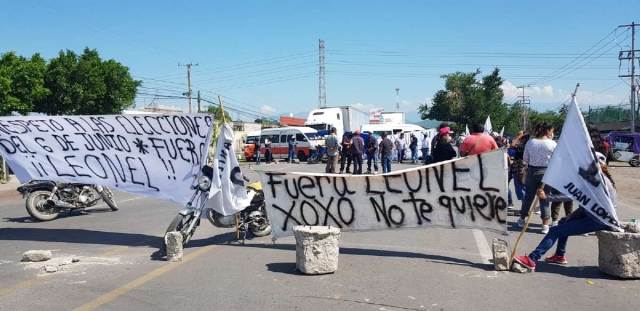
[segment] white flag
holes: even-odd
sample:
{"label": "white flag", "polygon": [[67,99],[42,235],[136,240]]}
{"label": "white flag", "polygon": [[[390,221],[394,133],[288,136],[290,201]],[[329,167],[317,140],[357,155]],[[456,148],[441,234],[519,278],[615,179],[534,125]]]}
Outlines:
{"label": "white flag", "polygon": [[488,116],[485,122],[484,128],[485,127],[484,133],[487,134],[491,135],[492,131],[493,133],[492,125],[490,119],[490,117]]}
{"label": "white flag", "polygon": [[205,207],[210,208],[223,215],[232,215],[242,210],[249,205],[253,197],[254,193],[248,194],[245,186],[245,182],[233,148],[234,142],[234,136],[232,128],[227,124],[223,124],[220,131],[213,165],[214,173],[208,202]]}
{"label": "white flag", "polygon": [[542,181],[552,187],[572,198],[582,207],[602,223],[621,232],[617,215],[604,180],[607,178],[602,172],[591,140],[582,115],[579,109],[574,95],[569,107],[566,118],[558,144],[551,158],[547,169]]}
{"label": "white flag", "polygon": [[470,136],[470,132],[468,128],[468,125],[465,125],[465,131],[466,129],[465,133],[468,138]]}
{"label": "white flag", "polygon": [[503,126],[500,132],[500,135],[498,136],[503,137],[504,131],[504,126]]}

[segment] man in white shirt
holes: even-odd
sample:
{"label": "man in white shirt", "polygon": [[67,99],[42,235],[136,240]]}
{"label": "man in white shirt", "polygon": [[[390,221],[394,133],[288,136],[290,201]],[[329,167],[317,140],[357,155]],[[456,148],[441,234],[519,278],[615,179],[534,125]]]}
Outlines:
{"label": "man in white shirt", "polygon": [[431,138],[427,135],[426,131],[423,135],[423,137],[421,149],[423,160],[424,165],[426,165],[430,163],[430,150]]}
{"label": "man in white shirt", "polygon": [[404,159],[405,152],[406,146],[406,142],[404,139],[404,133],[401,133],[399,137],[396,141],[396,147],[398,151],[398,163],[402,164]]}

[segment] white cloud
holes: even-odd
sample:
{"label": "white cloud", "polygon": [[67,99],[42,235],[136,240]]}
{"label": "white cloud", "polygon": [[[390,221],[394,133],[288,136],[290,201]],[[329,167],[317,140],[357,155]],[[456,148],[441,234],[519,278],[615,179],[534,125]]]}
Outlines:
{"label": "white cloud", "polygon": [[409,101],[405,100],[401,100],[399,103],[401,108],[402,107],[412,107],[413,105],[413,103]]}
{"label": "white cloud", "polygon": [[262,112],[267,113],[275,113],[276,111],[276,109],[268,105],[263,105],[261,108]]}
{"label": "white cloud", "polygon": [[[561,88],[549,85],[540,87],[537,86],[525,88],[524,96],[529,96],[532,104],[532,108],[539,110],[554,109],[564,102],[568,100],[571,96],[573,89],[566,91]],[[613,91],[600,93],[584,89],[578,90],[578,103],[581,105],[606,105],[617,104],[625,98],[626,94],[616,95],[618,92]],[[518,89],[517,86],[506,80],[501,87],[504,92],[504,100],[508,103],[513,103],[517,101],[518,96],[522,96],[522,89]]]}

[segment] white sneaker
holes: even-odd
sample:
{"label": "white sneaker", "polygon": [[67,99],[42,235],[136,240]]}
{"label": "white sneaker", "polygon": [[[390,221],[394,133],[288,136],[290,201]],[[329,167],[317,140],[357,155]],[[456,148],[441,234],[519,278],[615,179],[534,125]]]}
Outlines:
{"label": "white sneaker", "polygon": [[535,212],[535,214],[540,215],[541,213],[540,208],[538,207],[536,207]]}
{"label": "white sneaker", "polygon": [[510,210],[514,209],[514,205],[512,204],[510,204],[506,207]]}
{"label": "white sneaker", "polygon": [[378,173],[378,171],[376,171],[375,170],[374,175],[377,175]]}
{"label": "white sneaker", "polygon": [[558,221],[553,221],[551,225],[553,227],[558,226]]}
{"label": "white sneaker", "polygon": [[518,219],[517,223],[518,227],[523,228],[525,224],[525,220],[521,218],[518,218]]}
{"label": "white sneaker", "polygon": [[547,225],[543,225],[542,228],[541,233],[546,234],[549,232],[549,226]]}

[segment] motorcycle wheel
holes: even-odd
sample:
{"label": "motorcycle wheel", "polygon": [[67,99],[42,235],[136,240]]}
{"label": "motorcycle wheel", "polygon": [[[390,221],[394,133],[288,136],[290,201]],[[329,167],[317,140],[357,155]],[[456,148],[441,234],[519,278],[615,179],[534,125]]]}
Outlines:
{"label": "motorcycle wheel", "polygon": [[254,236],[259,237],[263,237],[269,235],[272,231],[272,227],[265,219],[266,224],[262,224],[257,226],[252,226],[254,225],[249,226],[249,230]]}
{"label": "motorcycle wheel", "polygon": [[639,157],[636,157],[632,158],[629,162],[629,163],[632,167],[636,167],[640,166],[640,162],[638,158]]}
{"label": "motorcycle wheel", "polygon": [[[179,213],[172,221],[168,227],[164,235],[169,232],[177,231],[181,233],[183,237],[183,241],[182,244],[184,245],[189,242],[194,232],[186,234],[182,231],[188,226],[192,220],[193,216],[192,214],[185,216]],[[163,242],[165,251],[166,253],[166,242],[167,241]]]}
{"label": "motorcycle wheel", "polygon": [[[60,208],[50,207],[52,208],[46,207],[42,201],[46,200],[52,193],[49,191],[42,190],[36,191],[30,193],[27,198],[25,203],[27,211],[32,218],[38,221],[49,221],[53,220],[57,218],[60,212]],[[55,195],[55,200],[59,199],[57,195]]]}
{"label": "motorcycle wheel", "polygon": [[119,210],[118,206],[117,206],[115,201],[113,198],[113,194],[109,188],[103,186],[103,190],[100,194],[105,203],[110,207],[112,211],[116,211]]}

